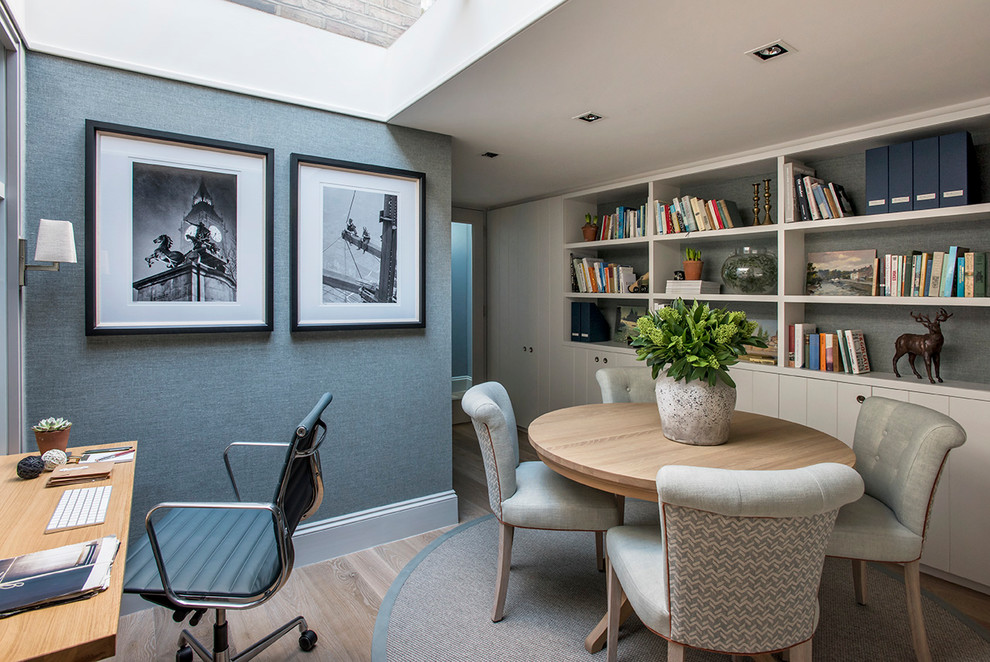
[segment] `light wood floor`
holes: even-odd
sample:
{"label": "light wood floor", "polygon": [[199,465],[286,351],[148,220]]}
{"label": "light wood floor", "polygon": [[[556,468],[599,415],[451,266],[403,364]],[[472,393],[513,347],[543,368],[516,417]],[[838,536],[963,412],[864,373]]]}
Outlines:
{"label": "light wood floor", "polygon": [[[369,660],[375,619],[382,600],[399,571],[423,548],[448,529],[442,529],[316,564],[295,569],[287,585],[270,601],[254,609],[228,612],[233,650],[243,647],[301,613],[319,636],[319,643],[311,653],[299,651],[295,632],[286,635],[256,660],[295,660],[310,662],[363,662]],[[120,618],[116,662],[173,661],[178,634],[187,625],[174,623],[167,609],[156,607]],[[490,513],[483,466],[475,434],[470,424],[453,425],[453,487],[458,497],[460,523]],[[922,585],[990,630],[990,597],[923,574]],[[212,616],[206,616],[194,630],[198,639],[210,645]],[[525,437],[520,434],[521,460],[537,459]]]}

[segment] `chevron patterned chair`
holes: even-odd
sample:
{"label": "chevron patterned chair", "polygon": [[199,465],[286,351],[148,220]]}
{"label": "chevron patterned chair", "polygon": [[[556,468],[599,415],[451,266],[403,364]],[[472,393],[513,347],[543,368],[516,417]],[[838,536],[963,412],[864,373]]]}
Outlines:
{"label": "chevron patterned chair", "polygon": [[514,528],[581,531],[595,531],[600,570],[604,568],[603,551],[604,531],[622,522],[616,496],[574,482],[556,473],[539,461],[520,462],[516,422],[509,397],[504,387],[495,381],[472,386],[462,397],[462,408],[471,418],[478,437],[485,468],[491,509],[500,523],[495,600],[491,618],[494,623],[502,620],[507,590]]}
{"label": "chevron patterned chair", "polygon": [[864,479],[865,493],[862,498],[840,510],[826,555],[852,559],[854,588],[858,604],[866,604],[866,561],[903,563],[908,617],[912,633],[912,642],[918,662],[931,662],[921,606],[919,563],[938,480],[950,450],[962,445],[966,439],[966,432],[956,421],[938,412],[918,405],[877,397],[870,397],[863,402],[857,421],[853,447],[856,457],[856,468]]}
{"label": "chevron patterned chair", "polygon": [[656,382],[652,377],[650,368],[644,365],[640,367],[603,368],[596,371],[596,379],[600,386],[602,397],[604,403],[624,403],[633,402],[637,403],[654,402],[656,398],[655,391]]}
{"label": "chevron patterned chair", "polygon": [[683,661],[687,647],[740,656],[790,650],[790,662],[811,662],[813,637],[819,617],[817,594],[829,535],[840,507],[861,497],[864,484],[856,470],[841,464],[823,463],[799,469],[778,471],[741,471],[668,465],[656,474],[662,527],[621,526],[609,530],[606,538],[608,565],[608,612],[607,661],[615,662],[623,595],[645,626],[668,641],[668,662]]}

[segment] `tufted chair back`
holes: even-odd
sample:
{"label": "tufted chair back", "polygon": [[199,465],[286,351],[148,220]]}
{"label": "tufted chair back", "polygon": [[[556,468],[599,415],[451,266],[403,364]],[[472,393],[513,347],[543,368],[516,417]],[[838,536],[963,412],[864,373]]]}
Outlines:
{"label": "tufted chair back", "polygon": [[941,413],[919,405],[878,397],[870,397],[863,403],[858,417],[853,446],[856,457],[856,468],[864,479],[866,493],[888,506],[903,525],[919,536],[924,536],[929,510],[945,458],[951,449],[962,445],[966,439],[966,433],[958,423]]}
{"label": "tufted chair back", "polygon": [[656,383],[651,374],[651,369],[644,365],[640,367],[600,368],[596,373],[596,377],[601,389],[603,403],[633,403],[654,402],[656,398],[655,391]]}
{"label": "tufted chair back", "polygon": [[478,437],[486,473],[490,505],[498,520],[502,519],[502,503],[516,492],[516,468],[519,464],[518,435],[516,423],[508,393],[500,383],[492,381],[473,386],[461,397],[462,408],[471,419]]}
{"label": "tufted chair back", "polygon": [[826,547],[839,508],[863,495],[863,481],[855,470],[842,464],[828,463],[787,471],[738,471],[669,465],[658,471],[657,480],[667,577],[671,640],[692,647],[726,652],[771,651],[798,645],[812,637],[818,623],[818,591]]}

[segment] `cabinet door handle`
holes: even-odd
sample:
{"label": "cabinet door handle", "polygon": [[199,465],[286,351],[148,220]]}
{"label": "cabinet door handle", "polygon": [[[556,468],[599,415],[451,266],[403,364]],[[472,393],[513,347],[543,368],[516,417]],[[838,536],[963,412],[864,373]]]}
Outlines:
{"label": "cabinet door handle", "polygon": [[594,359],[594,360],[597,364],[600,360],[598,356],[595,356]]}
{"label": "cabinet door handle", "polygon": [[533,348],[531,345],[528,349],[529,353],[532,353],[533,352]]}
{"label": "cabinet door handle", "polygon": [[603,361],[603,363],[607,364],[608,360],[607,357],[604,357],[602,361]]}
{"label": "cabinet door handle", "polygon": [[864,400],[867,398],[863,395],[858,395],[856,398],[857,403],[861,404],[866,401]]}

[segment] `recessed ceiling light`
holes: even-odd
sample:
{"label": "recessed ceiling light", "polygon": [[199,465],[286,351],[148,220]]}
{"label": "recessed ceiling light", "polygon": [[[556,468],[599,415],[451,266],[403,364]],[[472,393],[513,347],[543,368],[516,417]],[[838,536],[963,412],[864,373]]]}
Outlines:
{"label": "recessed ceiling light", "polygon": [[500,154],[489,151],[482,154],[480,154],[484,157],[490,158],[492,159],[496,158]]}
{"label": "recessed ceiling light", "polygon": [[586,113],[573,117],[572,119],[580,120],[588,123],[592,123],[605,118],[604,117],[594,112],[586,112]]}
{"label": "recessed ceiling light", "polygon": [[790,52],[794,52],[795,49],[781,40],[778,40],[769,44],[762,46],[746,53],[761,61],[766,61],[780,56]]}

